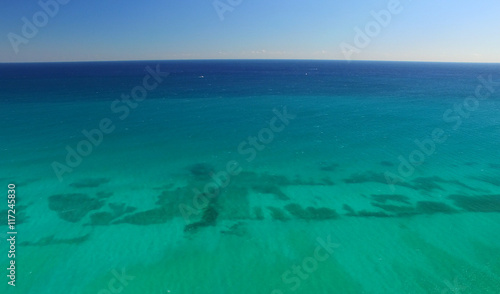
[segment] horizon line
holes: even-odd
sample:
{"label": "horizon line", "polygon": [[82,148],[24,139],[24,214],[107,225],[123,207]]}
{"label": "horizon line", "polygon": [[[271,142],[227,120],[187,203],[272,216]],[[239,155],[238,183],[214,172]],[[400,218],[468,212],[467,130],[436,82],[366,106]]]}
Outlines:
{"label": "horizon line", "polygon": [[366,60],[356,60],[334,59],[305,59],[301,58],[295,59],[279,59],[245,58],[228,58],[224,59],[218,58],[201,58],[197,59],[142,59],[120,60],[85,60],[63,61],[32,61],[10,62],[11,61],[4,62],[0,62],[0,64],[23,64],[62,63],[100,63],[123,62],[148,62],[152,61],[156,62],[173,61],[329,61],[344,62],[348,63],[353,62],[390,62],[413,63],[446,63],[469,64],[500,64],[500,62],[486,62],[464,61],[429,61],[407,60],[381,60],[377,59],[373,60],[368,59]]}

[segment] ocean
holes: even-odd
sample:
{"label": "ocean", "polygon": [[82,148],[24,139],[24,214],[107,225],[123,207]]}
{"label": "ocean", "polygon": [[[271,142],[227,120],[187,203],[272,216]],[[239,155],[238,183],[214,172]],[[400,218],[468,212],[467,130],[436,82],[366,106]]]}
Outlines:
{"label": "ocean", "polygon": [[[5,280],[0,287],[2,293],[64,294],[149,293],[219,293],[223,294],[348,293],[386,294],[391,293],[500,293],[500,64],[278,60],[213,60],[209,61],[157,61],[0,64],[0,182],[3,187],[1,264]],[[15,222],[8,228],[7,215],[15,208]],[[15,231],[15,258],[9,252]],[[15,206],[8,207],[9,195],[15,194]],[[7,269],[15,259],[15,274]]]}

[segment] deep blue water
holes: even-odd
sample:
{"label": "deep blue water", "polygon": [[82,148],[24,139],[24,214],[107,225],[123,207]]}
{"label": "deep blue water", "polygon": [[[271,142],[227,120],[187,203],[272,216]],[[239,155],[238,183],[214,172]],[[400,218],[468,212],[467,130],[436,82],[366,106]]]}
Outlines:
{"label": "deep blue water", "polygon": [[0,67],[2,100],[21,102],[39,101],[38,95],[45,95],[45,100],[68,101],[98,99],[113,99],[112,95],[94,95],[98,93],[109,93],[117,90],[130,91],[128,87],[146,74],[146,66],[155,67],[158,63],[162,70],[171,74],[154,97],[169,98],[210,98],[217,97],[226,98],[271,95],[294,95],[318,96],[345,95],[356,96],[376,93],[386,95],[401,93],[408,95],[445,95],[456,94],[458,90],[464,90],[474,82],[478,75],[498,74],[498,64],[431,63],[397,62],[290,61],[163,61],[55,63],[4,64]]}

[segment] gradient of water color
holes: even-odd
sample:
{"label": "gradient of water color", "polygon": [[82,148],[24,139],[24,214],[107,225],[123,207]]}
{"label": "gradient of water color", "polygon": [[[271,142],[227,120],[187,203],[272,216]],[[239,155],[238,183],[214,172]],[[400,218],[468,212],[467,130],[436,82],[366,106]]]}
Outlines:
{"label": "gradient of water color", "polygon": [[[500,170],[499,83],[488,99],[469,105],[457,119],[457,106],[475,93],[481,78],[500,81],[500,65],[372,62],[282,61],[174,61],[166,62],[69,63],[65,64],[0,64],[0,104],[2,108],[0,142],[0,178],[3,186],[14,182],[17,187],[18,257],[17,292],[26,293],[183,293],[497,293],[500,288]],[[95,129],[103,118],[111,120],[115,129],[59,181],[53,169],[53,162],[64,164],[67,151],[86,138],[81,131]],[[387,184],[385,173],[399,174],[401,156],[406,159],[419,148],[415,141],[427,142],[435,129],[441,129],[445,137],[412,173],[393,186]],[[125,116],[113,106],[113,101],[130,92],[157,66],[170,74]],[[238,162],[240,170],[220,193],[199,210],[194,208],[195,189],[202,189],[232,161]],[[279,117],[273,121],[280,128],[266,144],[252,145],[248,137],[257,136],[284,110],[294,117],[285,123]],[[187,223],[179,206],[195,209]],[[2,254],[1,265],[7,265],[6,255]],[[124,269],[127,279],[117,280]],[[12,291],[4,282],[0,288]],[[2,252],[9,251],[3,241]]]}

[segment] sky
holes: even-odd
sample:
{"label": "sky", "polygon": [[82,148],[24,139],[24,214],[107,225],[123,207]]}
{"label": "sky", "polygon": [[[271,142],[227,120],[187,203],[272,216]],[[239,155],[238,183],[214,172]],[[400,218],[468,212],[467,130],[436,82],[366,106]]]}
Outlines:
{"label": "sky", "polygon": [[426,61],[459,62],[500,62],[500,16],[500,0],[287,0],[42,0],[0,0],[0,62],[40,62],[73,61],[202,59],[304,59]]}

